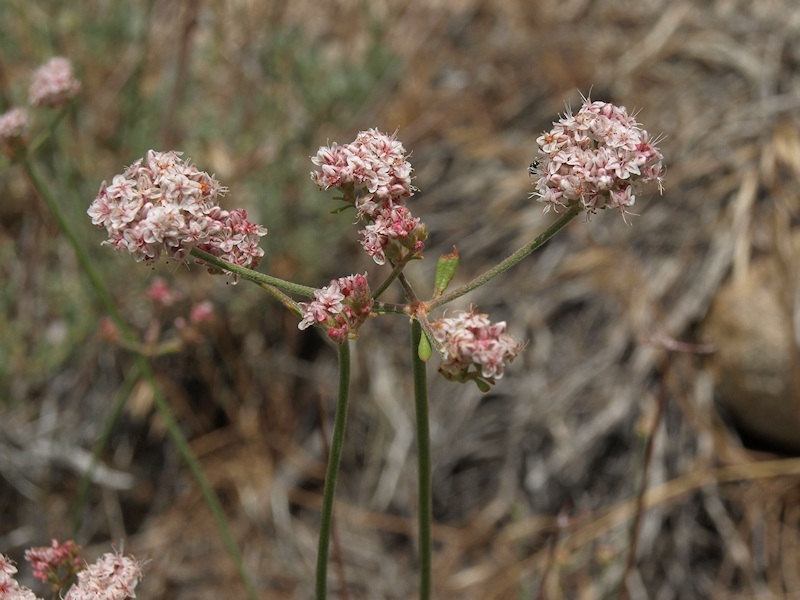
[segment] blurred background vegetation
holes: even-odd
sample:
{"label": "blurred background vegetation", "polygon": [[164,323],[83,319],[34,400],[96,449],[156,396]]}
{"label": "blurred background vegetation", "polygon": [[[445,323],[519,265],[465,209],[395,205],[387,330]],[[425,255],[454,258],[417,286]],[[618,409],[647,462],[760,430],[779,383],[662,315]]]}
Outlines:
{"label": "blurred background vegetation", "polygon": [[[193,302],[213,300],[218,319],[178,352],[152,359],[158,380],[222,502],[263,598],[311,598],[319,502],[335,387],[335,356],[315,332],[298,332],[295,318],[246,281],[234,287],[198,268],[139,264],[106,248],[84,214],[100,185],[150,149],[180,151],[231,189],[225,207],[243,207],[269,229],[261,271],[312,286],[365,269],[377,281],[381,273],[357,248],[355,227],[309,179],[310,158],[320,145],[349,142],[364,128],[395,132],[410,152],[420,190],[410,207],[431,229],[426,261],[407,270],[417,289],[430,289],[433,259],[457,245],[462,257],[461,282],[489,267],[553,222],[531,199],[527,166],[535,157],[535,137],[583,94],[627,106],[653,135],[661,134],[668,167],[666,195],[639,198],[630,228],[613,212],[575,223],[533,258],[454,309],[473,302],[530,343],[525,354],[490,394],[441,381],[431,372],[437,598],[615,598],[626,563],[634,515],[641,514],[636,557],[628,577],[636,598],[797,597],[800,593],[800,495],[797,488],[795,386],[795,245],[800,167],[800,10],[793,1],[507,0],[272,2],[237,0],[4,1],[0,2],[0,112],[25,101],[31,71],[54,54],[70,57],[83,84],[81,96],[36,153],[37,162],[132,327],[174,338],[174,320]],[[199,493],[165,434],[147,387],[133,377],[132,356],[102,335],[103,312],[54,220],[18,168],[5,162],[0,177],[0,549],[19,560],[23,548],[70,536],[80,481],[115,396],[127,396],[82,512],[76,541],[99,553],[124,538],[126,551],[151,560],[139,595],[144,598],[244,597],[244,592]],[[343,575],[331,568],[332,598],[415,598],[415,490],[413,420],[407,356],[407,323],[400,317],[372,321],[354,347],[354,395],[337,506]],[[145,292],[158,276],[183,293],[184,302],[156,311]],[[645,505],[636,507],[646,436],[657,425]],[[664,350],[664,338],[718,346],[712,357]],[[790,426],[774,436],[771,422],[747,429],[755,413]],[[34,129],[45,131],[55,115],[38,110]]]}

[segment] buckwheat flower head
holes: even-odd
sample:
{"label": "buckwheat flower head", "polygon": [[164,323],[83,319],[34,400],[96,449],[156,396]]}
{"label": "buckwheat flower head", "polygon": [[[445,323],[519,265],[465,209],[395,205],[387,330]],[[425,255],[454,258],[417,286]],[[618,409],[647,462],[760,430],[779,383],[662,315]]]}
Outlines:
{"label": "buckwheat flower head", "polygon": [[354,204],[361,214],[370,214],[388,201],[392,203],[401,203],[403,198],[412,196],[411,175],[412,167],[406,159],[404,146],[396,139],[395,135],[386,135],[373,128],[359,133],[353,143],[342,146],[335,143],[328,147],[321,147],[312,162],[321,169],[311,172],[312,179],[321,189],[340,188],[345,200]]}
{"label": "buckwheat flower head", "polygon": [[184,261],[195,247],[240,266],[252,268],[257,266],[264,253],[258,242],[267,232],[266,228],[248,221],[244,210],[225,211],[218,206],[218,198],[228,191],[213,177],[181,159],[178,152],[159,152],[150,150],[144,159],[137,160],[120,175],[114,176],[111,184],[103,183],[97,196],[87,211],[93,224],[106,228],[110,238],[106,242],[118,250],[131,253],[137,261],[153,261],[163,254],[178,261]]}
{"label": "buckwheat flower head", "polygon": [[66,57],[53,57],[37,69],[34,73],[32,82],[29,89],[29,103],[38,107],[47,106],[58,107],[76,95],[80,89],[80,83],[74,76],[71,62]]}
{"label": "buckwheat flower head", "polygon": [[360,232],[363,236],[361,243],[367,254],[373,257],[375,263],[381,265],[385,263],[387,256],[396,263],[404,260],[407,256],[420,255],[427,237],[427,227],[420,223],[420,218],[414,218],[406,206],[396,205],[387,207],[377,210],[372,216],[372,221]]}
{"label": "buckwheat flower head", "polygon": [[297,303],[302,313],[302,319],[297,328],[303,330],[313,325],[321,325],[326,331],[329,338],[338,343],[358,336],[357,332],[362,323],[369,317],[374,302],[367,281],[367,274],[356,274],[332,280],[329,285],[315,291],[313,301],[306,303]]}
{"label": "buckwheat flower head", "polygon": [[20,585],[14,577],[17,572],[17,568],[7,555],[0,554],[0,598],[4,600],[39,600],[37,596],[28,588]]}
{"label": "buckwheat flower head", "polygon": [[443,318],[429,325],[435,341],[439,346],[444,358],[439,371],[447,379],[462,382],[473,380],[482,380],[490,384],[503,377],[506,362],[512,362],[523,349],[523,344],[506,332],[506,322],[492,324],[487,315],[477,313],[473,310],[469,312],[462,311],[451,317]]}
{"label": "buckwheat flower head", "polygon": [[359,219],[367,223],[365,229],[361,230],[363,247],[377,264],[384,264],[388,256],[396,264],[420,257],[427,237],[427,228],[412,216],[404,201],[413,195],[415,190],[411,184],[412,167],[406,158],[405,148],[394,135],[388,136],[375,129],[359,132],[353,143],[342,146],[335,143],[328,147],[322,147],[311,161],[320,168],[312,172],[310,176],[321,189],[337,188],[342,199],[355,207]]}
{"label": "buckwheat flower head", "polygon": [[63,600],[123,600],[136,597],[135,589],[142,577],[142,566],[135,558],[124,556],[118,553],[106,553],[93,564],[88,565],[86,569],[78,573],[78,583],[70,588]]}
{"label": "buckwheat flower head", "polygon": [[27,134],[28,128],[28,111],[23,108],[17,107],[11,109],[0,115],[0,142],[4,143],[8,143],[16,139],[22,138]]}
{"label": "buckwheat flower head", "polygon": [[49,546],[33,547],[25,551],[25,559],[32,565],[34,577],[45,583],[58,584],[64,574],[59,572],[61,566],[70,574],[79,571],[82,567],[82,561],[79,556],[81,548],[72,541],[68,541],[63,544],[54,539]]}
{"label": "buckwheat flower head", "polygon": [[579,204],[591,214],[606,207],[617,208],[623,213],[634,204],[636,195],[643,184],[654,181],[658,184],[659,191],[663,191],[663,157],[640,124],[628,114],[625,108],[602,102],[586,100],[576,115],[568,113],[555,123],[553,128],[536,139],[541,157],[531,165],[530,173],[536,177],[536,190],[532,195],[545,204],[545,212]]}

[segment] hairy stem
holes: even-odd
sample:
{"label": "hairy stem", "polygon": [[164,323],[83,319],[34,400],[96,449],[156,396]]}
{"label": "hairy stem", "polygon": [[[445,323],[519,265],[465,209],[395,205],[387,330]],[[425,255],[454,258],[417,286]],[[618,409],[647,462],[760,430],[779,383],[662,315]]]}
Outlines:
{"label": "hairy stem", "polygon": [[215,268],[235,274],[244,279],[260,284],[266,284],[291,293],[295,293],[311,297],[317,289],[276,278],[229,262],[197,248],[191,249],[191,255],[205,263]]}
{"label": "hairy stem", "polygon": [[576,205],[571,207],[552,225],[548,229],[494,267],[485,272],[466,284],[440,297],[426,303],[429,310],[448,303],[457,298],[462,296],[484,284],[514,266],[544,244],[564,227],[578,214],[583,210],[582,205]]}

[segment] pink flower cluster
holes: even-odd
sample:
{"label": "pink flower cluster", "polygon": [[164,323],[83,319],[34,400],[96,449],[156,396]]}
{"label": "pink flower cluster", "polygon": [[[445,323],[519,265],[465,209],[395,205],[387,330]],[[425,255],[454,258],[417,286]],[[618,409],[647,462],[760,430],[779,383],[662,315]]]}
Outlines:
{"label": "pink flower cluster", "polygon": [[142,577],[142,566],[136,559],[124,556],[118,553],[106,553],[94,563],[78,573],[78,582],[67,593],[63,600],[96,600],[100,598],[107,600],[124,600],[128,598],[136,598],[135,589]]}
{"label": "pink flower cluster", "polygon": [[443,318],[430,324],[434,339],[442,351],[444,359],[439,371],[446,379],[461,382],[472,380],[482,380],[490,384],[503,377],[506,361],[511,362],[523,349],[522,343],[506,332],[506,322],[492,324],[487,315],[473,312],[460,311],[455,317]]}
{"label": "pink flower cluster", "polygon": [[[93,564],[87,565],[77,558],[80,548],[71,541],[62,545],[54,540],[51,547],[32,548],[26,552],[26,558],[33,566],[35,576],[44,582],[53,585],[56,592],[64,592],[60,588],[66,585],[77,572],[77,584],[73,585],[63,596],[64,600],[123,600],[136,597],[135,589],[142,577],[142,566],[136,559],[116,553],[107,553]],[[28,588],[20,585],[15,578],[18,569],[7,556],[0,554],[0,597],[4,600],[41,600]],[[67,572],[62,576],[56,575],[59,567],[66,567]]]}
{"label": "pink flower cluster", "polygon": [[17,107],[11,109],[0,115],[0,144],[4,145],[12,143],[16,140],[20,140],[27,134],[28,126],[28,113],[26,109]]}
{"label": "pink flower cluster", "polygon": [[609,207],[620,209],[624,214],[627,208],[633,205],[640,186],[655,180],[662,191],[663,156],[650,140],[648,134],[624,108],[598,101],[592,102],[587,100],[576,115],[567,114],[559,120],[549,132],[544,133],[536,139],[542,158],[531,165],[531,174],[537,177],[535,197],[546,204],[545,212],[579,204],[590,213]]}
{"label": "pink flower cluster", "polygon": [[342,343],[348,339],[357,337],[358,330],[361,325],[369,316],[374,302],[367,281],[366,272],[364,275],[356,274],[330,281],[330,285],[315,291],[313,301],[297,304],[302,312],[302,319],[297,328],[303,330],[317,323],[326,329],[328,337],[335,342]]}
{"label": "pink flower cluster", "polygon": [[63,544],[54,539],[49,546],[33,547],[25,551],[25,559],[32,565],[34,577],[45,583],[56,584],[61,580],[63,573],[59,573],[62,567],[68,573],[74,573],[82,569],[83,563],[79,556],[81,548],[72,541],[68,541]]}
{"label": "pink flower cluster", "polygon": [[376,263],[382,265],[389,259],[396,264],[420,257],[427,237],[427,227],[411,214],[405,204],[405,199],[413,195],[414,189],[411,183],[411,165],[406,159],[404,146],[393,135],[389,136],[373,129],[359,133],[353,143],[342,146],[335,143],[328,147],[321,147],[312,162],[320,168],[311,173],[312,180],[322,189],[336,188],[341,192],[343,200],[350,203],[356,208],[359,219],[367,222],[365,229],[361,230],[363,247]]}
{"label": "pink flower cluster", "polygon": [[16,581],[15,576],[17,569],[12,561],[6,556],[0,553],[0,597],[4,600],[39,600],[37,597],[29,588],[22,586]]}
{"label": "pink flower cluster", "polygon": [[29,89],[29,102],[34,106],[40,107],[45,106],[57,107],[62,105],[77,94],[80,90],[81,84],[74,76],[71,62],[65,57],[53,57],[37,69],[34,73],[32,82]]}
{"label": "pink flower cluster", "polygon": [[224,211],[219,207],[217,199],[227,192],[213,177],[181,159],[178,152],[159,152],[150,150],[144,159],[136,160],[123,174],[114,176],[111,185],[103,183],[97,196],[87,211],[94,225],[105,227],[109,235],[108,243],[118,250],[131,253],[137,261],[153,261],[162,254],[177,260],[185,260],[193,248],[198,248],[236,265],[253,268],[258,264],[264,253],[259,246],[260,238],[268,233],[265,227],[248,222],[245,210]]}

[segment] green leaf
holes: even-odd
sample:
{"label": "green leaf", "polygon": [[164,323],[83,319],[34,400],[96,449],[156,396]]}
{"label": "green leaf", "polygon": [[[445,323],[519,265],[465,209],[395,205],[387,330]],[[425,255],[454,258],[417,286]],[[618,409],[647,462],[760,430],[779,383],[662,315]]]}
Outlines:
{"label": "green leaf", "polygon": [[418,347],[418,356],[423,362],[427,362],[430,358],[432,354],[432,350],[430,342],[426,335],[425,335],[423,331]]}
{"label": "green leaf", "polygon": [[491,385],[486,381],[480,378],[476,378],[474,381],[481,392],[485,393],[489,391],[491,389]]}
{"label": "green leaf", "polygon": [[433,294],[433,298],[438,298],[444,293],[455,275],[459,261],[458,249],[453,245],[453,252],[449,254],[440,255],[436,270],[434,290]]}

